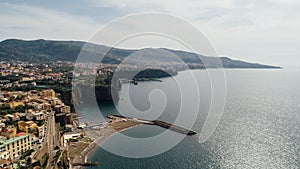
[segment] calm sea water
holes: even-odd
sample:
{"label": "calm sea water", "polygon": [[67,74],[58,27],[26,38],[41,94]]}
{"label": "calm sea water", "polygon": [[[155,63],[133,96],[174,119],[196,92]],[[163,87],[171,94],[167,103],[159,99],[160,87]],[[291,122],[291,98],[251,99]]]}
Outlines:
{"label": "calm sea water", "polygon": [[[138,159],[122,157],[110,153],[99,147],[89,158],[89,160],[101,162],[99,166],[90,168],[113,169],[185,169],[218,168],[280,168],[295,169],[300,167],[300,69],[266,70],[253,70],[229,69],[225,71],[227,83],[227,97],[224,112],[218,127],[211,137],[205,143],[199,144],[196,136],[186,138],[176,146],[170,150],[164,153],[153,157]],[[160,119],[170,121],[177,115],[178,103],[181,101],[178,92],[175,92],[178,88],[173,78],[164,78],[162,82],[148,82],[140,83],[136,86],[130,86],[130,94],[132,103],[138,111],[144,111],[150,108],[151,105],[148,99],[150,91],[154,89],[162,89],[167,95],[168,103]],[[210,102],[209,92],[210,92],[207,73],[203,70],[194,70],[195,76],[200,85],[201,99],[199,117],[193,129],[199,131],[207,114]],[[137,137],[147,137],[162,132],[162,128],[144,125],[122,132],[127,135]],[[94,113],[93,107],[90,107],[83,110],[83,116],[89,121],[104,120]],[[115,114],[118,110],[111,104],[105,104],[100,107],[104,115]],[[125,99],[120,101],[116,106],[124,111],[133,112]],[[154,98],[151,103],[159,106],[154,106],[153,112],[160,110],[161,95],[153,95]],[[116,136],[112,136],[103,144],[110,144],[114,145],[125,144]],[[184,82],[187,72],[181,72],[175,78]],[[193,100],[189,100],[190,104],[196,104]],[[120,94],[122,98],[124,94],[122,90]],[[130,149],[123,149],[130,153]],[[186,111],[189,111],[188,107],[185,107]]]}

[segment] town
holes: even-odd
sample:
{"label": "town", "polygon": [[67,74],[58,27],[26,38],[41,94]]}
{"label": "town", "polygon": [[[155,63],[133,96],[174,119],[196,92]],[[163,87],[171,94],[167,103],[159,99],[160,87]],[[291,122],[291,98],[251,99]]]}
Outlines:
{"label": "town", "polygon": [[[139,70],[143,70],[146,66],[128,64],[122,65],[122,69],[116,64],[76,63],[64,61],[33,63],[18,61],[0,61],[0,168],[32,168],[36,169],[43,168],[80,168],[86,165],[96,165],[95,163],[87,161],[87,155],[96,145],[102,142],[108,137],[118,131],[141,124],[142,123],[126,118],[107,118],[107,121],[97,122],[94,124],[87,124],[80,120],[80,115],[75,112],[74,105],[84,103],[92,95],[85,90],[90,87],[95,87],[97,101],[112,102],[112,92],[118,93],[121,81],[126,81]],[[135,86],[138,81],[160,81],[153,78],[165,77],[177,74],[172,65],[157,65],[150,69],[144,70],[134,77]],[[113,87],[112,82],[116,71],[117,73],[117,87]],[[169,73],[166,73],[160,69],[164,70]]]}
{"label": "town", "polygon": [[[74,65],[69,62],[55,62],[44,64],[44,63],[6,62],[2,61],[0,64],[0,150],[0,168],[70,168],[71,164],[68,151],[76,151],[76,147],[68,148],[68,143],[78,141],[73,137],[91,140],[85,136],[83,132],[78,129],[79,124],[77,116],[72,107],[72,99],[70,94],[71,86],[71,80],[74,73],[76,76],[92,74],[95,70],[85,71],[75,74],[72,69]],[[104,75],[108,72],[112,72],[112,65],[101,65],[97,73]],[[79,150],[84,149],[87,145],[78,147]]]}

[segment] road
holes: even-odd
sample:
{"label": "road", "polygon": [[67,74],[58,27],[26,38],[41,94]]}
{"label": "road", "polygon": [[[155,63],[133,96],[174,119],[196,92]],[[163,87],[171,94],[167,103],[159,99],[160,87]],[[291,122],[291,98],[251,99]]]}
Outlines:
{"label": "road", "polygon": [[54,149],[56,144],[56,133],[55,118],[54,112],[51,112],[49,115],[48,119],[47,128],[47,142],[49,154],[49,158],[47,167],[45,168],[50,169],[54,167],[55,166],[51,163],[54,161],[55,151]]}

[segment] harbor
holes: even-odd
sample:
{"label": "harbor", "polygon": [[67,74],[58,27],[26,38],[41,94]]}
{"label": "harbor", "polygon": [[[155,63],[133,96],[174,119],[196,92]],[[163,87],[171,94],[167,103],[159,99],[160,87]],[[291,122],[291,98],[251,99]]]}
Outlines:
{"label": "harbor", "polygon": [[139,125],[139,123],[136,123],[132,121],[128,121],[120,118],[115,118],[117,119],[112,119],[108,122],[92,122],[82,123],[78,125],[79,131],[81,131],[80,137],[76,137],[77,141],[72,143],[68,143],[68,149],[69,155],[73,168],[77,168],[79,169],[84,167],[85,166],[96,166],[100,164],[97,162],[92,161],[88,161],[87,156],[92,152],[99,146],[104,143],[106,139],[118,132],[121,132],[125,130]]}
{"label": "harbor", "polygon": [[79,141],[72,143],[68,143],[68,149],[72,163],[73,168],[81,168],[84,166],[96,166],[100,164],[92,161],[88,161],[87,158],[90,153],[95,150],[97,146],[101,145],[106,139],[118,132],[124,131],[125,130],[142,124],[149,125],[155,125],[164,128],[169,129],[175,132],[186,135],[193,135],[197,134],[196,132],[164,121],[156,120],[148,120],[136,118],[127,117],[119,115],[111,115],[106,117],[109,119],[107,122],[92,122],[82,123],[77,126],[81,132],[81,136],[75,138]]}

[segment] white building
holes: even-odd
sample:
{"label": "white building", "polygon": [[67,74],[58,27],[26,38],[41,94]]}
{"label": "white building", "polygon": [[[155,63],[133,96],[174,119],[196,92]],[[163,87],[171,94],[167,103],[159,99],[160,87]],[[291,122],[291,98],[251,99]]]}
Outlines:
{"label": "white building", "polygon": [[81,134],[79,133],[73,133],[71,134],[64,134],[63,137],[63,146],[67,146],[66,145],[69,139],[77,139],[81,137]]}

